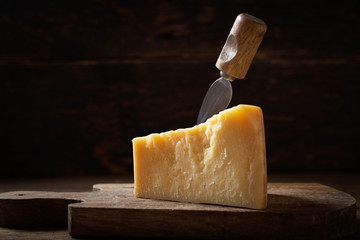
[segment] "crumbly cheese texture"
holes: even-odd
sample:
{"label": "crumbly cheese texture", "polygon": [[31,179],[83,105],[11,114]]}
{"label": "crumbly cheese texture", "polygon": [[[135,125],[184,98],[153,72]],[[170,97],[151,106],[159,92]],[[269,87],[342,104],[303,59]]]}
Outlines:
{"label": "crumbly cheese texture", "polygon": [[267,205],[267,183],[265,141],[263,115],[260,107],[249,105],[238,105],[238,106],[225,110],[207,120],[206,122],[190,128],[133,138],[134,178],[134,192],[136,197],[199,203],[206,203],[260,209],[265,209]]}

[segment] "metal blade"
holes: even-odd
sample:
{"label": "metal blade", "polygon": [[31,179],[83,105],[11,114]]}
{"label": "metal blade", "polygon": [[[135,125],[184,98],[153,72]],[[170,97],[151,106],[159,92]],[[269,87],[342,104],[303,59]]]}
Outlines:
{"label": "metal blade", "polygon": [[232,89],[231,82],[222,78],[219,78],[211,85],[207,92],[202,104],[197,120],[197,124],[203,123],[209,118],[218,113],[226,109],[230,102],[232,98]]}

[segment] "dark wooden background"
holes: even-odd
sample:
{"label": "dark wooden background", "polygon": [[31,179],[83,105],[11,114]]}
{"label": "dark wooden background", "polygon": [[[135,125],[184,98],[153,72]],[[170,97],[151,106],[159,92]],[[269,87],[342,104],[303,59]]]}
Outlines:
{"label": "dark wooden background", "polygon": [[219,74],[214,65],[237,14],[245,12],[263,19],[268,24],[268,31],[245,80],[233,82],[234,94],[231,106],[243,103],[261,106],[264,112],[269,173],[280,172],[359,172],[360,119],[359,115],[360,17],[357,1],[287,1],[283,0],[261,1],[240,0],[225,1],[196,0],[178,1],[133,0],[111,1],[11,1],[0,2],[0,98],[1,102],[0,177],[17,177],[118,174],[127,174],[132,172],[132,155],[131,138],[194,125],[203,98],[208,88]]}

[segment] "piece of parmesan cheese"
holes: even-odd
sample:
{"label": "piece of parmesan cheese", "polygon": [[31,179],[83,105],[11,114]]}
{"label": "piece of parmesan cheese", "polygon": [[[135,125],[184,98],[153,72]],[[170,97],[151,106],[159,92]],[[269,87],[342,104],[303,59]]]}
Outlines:
{"label": "piece of parmesan cheese", "polygon": [[185,202],[217,204],[258,209],[266,209],[267,201],[267,180],[264,125],[262,110],[258,106],[244,105],[238,106],[225,110],[207,120],[206,122],[190,128],[133,138],[134,176],[134,190],[136,197],[178,201]]}

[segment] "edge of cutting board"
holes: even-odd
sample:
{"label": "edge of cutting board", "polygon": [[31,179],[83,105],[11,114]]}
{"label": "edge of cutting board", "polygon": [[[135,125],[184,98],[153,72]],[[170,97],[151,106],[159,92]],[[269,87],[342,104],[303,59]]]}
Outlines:
{"label": "edge of cutting board", "polygon": [[327,239],[343,237],[352,234],[355,228],[356,214],[356,201],[351,195],[318,183],[268,183],[268,208],[264,210],[257,210],[215,205],[187,203],[137,198],[133,195],[133,184],[100,184],[94,185],[94,190],[102,193],[101,199],[69,204],[68,225],[70,235],[77,237],[119,237],[184,238],[217,239],[240,237],[254,238],[281,239],[289,238],[296,239]]}

